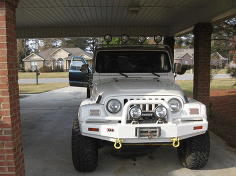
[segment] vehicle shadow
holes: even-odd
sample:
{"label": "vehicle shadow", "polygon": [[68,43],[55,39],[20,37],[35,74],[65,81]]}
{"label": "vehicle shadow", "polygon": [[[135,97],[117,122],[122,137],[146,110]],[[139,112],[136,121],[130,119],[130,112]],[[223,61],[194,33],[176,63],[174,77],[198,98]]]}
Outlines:
{"label": "vehicle shadow", "polygon": [[100,175],[99,173],[104,171],[109,173],[111,175],[145,175],[154,176],[175,175],[217,175],[219,170],[219,176],[223,170],[227,176],[231,175],[232,169],[236,172],[236,153],[229,150],[228,146],[217,136],[211,133],[211,148],[210,157],[207,165],[203,169],[197,170],[192,170],[184,168],[180,163],[178,159],[176,149],[171,146],[162,146],[158,147],[152,146],[151,147],[145,146],[126,146],[121,150],[116,151],[112,146],[106,146],[99,151],[99,164],[96,173]]}

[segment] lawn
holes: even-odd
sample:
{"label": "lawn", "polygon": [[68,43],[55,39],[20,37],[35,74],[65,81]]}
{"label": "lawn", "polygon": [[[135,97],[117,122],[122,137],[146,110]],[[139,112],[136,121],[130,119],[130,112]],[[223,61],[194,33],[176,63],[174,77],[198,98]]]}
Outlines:
{"label": "lawn", "polygon": [[[233,85],[236,83],[236,80],[234,79],[215,79],[217,80],[212,80],[211,83],[211,90],[218,90],[235,89],[236,91],[236,86]],[[183,89],[187,96],[191,96],[192,94],[193,85],[193,81],[187,80],[179,80],[175,82]]]}
{"label": "lawn", "polygon": [[69,86],[68,83],[48,83],[46,84],[38,84],[40,85],[32,84],[21,84],[19,85],[19,89],[21,94],[38,93],[46,92],[48,91],[57,89],[62,88]]}
{"label": "lawn", "polygon": [[[68,78],[68,72],[50,72],[48,73],[40,73],[39,78]],[[19,79],[34,79],[36,77],[36,73],[34,72],[20,72],[18,73]]]}
{"label": "lawn", "polygon": [[[212,69],[212,73],[215,74],[227,74],[227,69]],[[189,69],[191,70],[187,70],[186,73],[191,74],[193,73],[193,69]]]}

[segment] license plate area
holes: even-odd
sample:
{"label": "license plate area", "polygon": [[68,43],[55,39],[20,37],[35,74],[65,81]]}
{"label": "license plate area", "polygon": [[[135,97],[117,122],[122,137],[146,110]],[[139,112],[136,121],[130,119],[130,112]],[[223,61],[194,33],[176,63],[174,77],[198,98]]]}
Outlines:
{"label": "license plate area", "polygon": [[160,137],[161,133],[161,128],[159,127],[136,127],[136,137],[141,138],[146,138],[151,139]]}

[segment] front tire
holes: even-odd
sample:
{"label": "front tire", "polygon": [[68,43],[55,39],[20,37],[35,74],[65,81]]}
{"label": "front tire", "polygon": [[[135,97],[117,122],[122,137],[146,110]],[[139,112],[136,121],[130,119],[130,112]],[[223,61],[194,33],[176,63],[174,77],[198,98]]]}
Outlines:
{"label": "front tire", "polygon": [[178,156],[181,163],[184,167],[191,169],[198,169],[202,168],[207,164],[209,156],[210,148],[210,140],[209,133],[207,132],[204,134],[200,135],[187,139],[183,140],[177,150]]}
{"label": "front tire", "polygon": [[75,169],[81,172],[91,172],[95,170],[97,166],[98,160],[98,146],[96,140],[96,139],[91,138],[84,136],[80,135],[79,124],[77,117],[74,121],[72,131],[72,158]]}

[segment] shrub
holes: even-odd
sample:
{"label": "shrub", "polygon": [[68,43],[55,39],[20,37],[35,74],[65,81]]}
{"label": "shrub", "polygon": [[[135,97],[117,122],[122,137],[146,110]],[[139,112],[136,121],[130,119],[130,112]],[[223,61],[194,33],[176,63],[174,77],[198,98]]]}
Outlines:
{"label": "shrub", "polygon": [[231,75],[231,77],[236,78],[236,67],[232,67],[227,69],[227,73]]}
{"label": "shrub", "polygon": [[64,69],[61,67],[54,67],[53,71],[56,72],[64,72]]}
{"label": "shrub", "polygon": [[39,71],[42,72],[53,72],[53,71],[52,67],[48,66],[44,66],[40,68]]}

